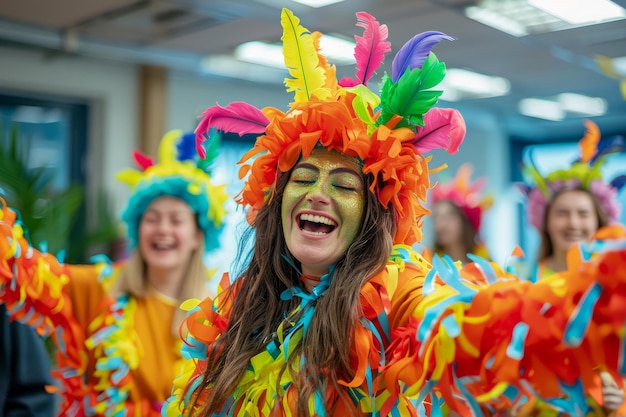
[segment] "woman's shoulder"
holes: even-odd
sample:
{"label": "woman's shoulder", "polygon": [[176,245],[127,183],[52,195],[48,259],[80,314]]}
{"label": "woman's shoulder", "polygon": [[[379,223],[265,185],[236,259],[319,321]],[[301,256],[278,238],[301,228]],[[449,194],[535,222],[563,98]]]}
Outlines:
{"label": "woman's shoulder", "polygon": [[100,289],[104,292],[108,292],[111,287],[123,269],[125,262],[114,263],[109,261],[97,261],[92,264],[70,265],[66,263],[66,269],[70,278],[69,282],[72,287],[76,289],[86,290],[93,289]]}

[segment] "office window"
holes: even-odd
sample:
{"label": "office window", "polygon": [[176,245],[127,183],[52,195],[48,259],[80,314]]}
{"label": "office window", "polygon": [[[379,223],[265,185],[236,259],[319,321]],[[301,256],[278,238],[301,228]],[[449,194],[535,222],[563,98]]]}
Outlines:
{"label": "office window", "polygon": [[[79,209],[69,221],[56,214],[40,219],[36,216],[48,216],[48,211],[37,209],[45,202],[69,189],[71,185],[85,186],[84,162],[87,140],[86,136],[88,105],[62,97],[23,95],[14,92],[0,93],[0,146],[6,151],[14,136],[17,140],[17,145],[24,167],[31,173],[41,170],[44,177],[50,179],[50,186],[44,190],[37,187],[27,187],[36,196],[33,200],[21,198],[27,206],[20,210],[30,211],[35,215],[27,226],[31,231],[31,240],[38,246],[42,240],[50,244],[49,249],[54,253],[59,250],[71,250],[71,242],[76,240],[81,230],[85,230],[84,194],[74,193],[74,201],[79,200]],[[12,195],[8,184],[15,169],[4,166],[1,171],[6,178],[0,178],[0,188],[4,182],[6,198],[10,202],[26,195],[24,188],[12,191],[16,195]],[[63,229],[64,222],[72,225]]]}

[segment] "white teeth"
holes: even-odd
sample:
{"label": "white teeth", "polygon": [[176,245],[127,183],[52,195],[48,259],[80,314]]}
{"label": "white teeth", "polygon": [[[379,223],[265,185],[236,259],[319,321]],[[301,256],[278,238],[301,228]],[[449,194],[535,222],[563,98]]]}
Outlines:
{"label": "white teeth", "polygon": [[333,226],[334,226],[338,225],[332,219],[325,217],[317,215],[307,214],[306,213],[301,215],[300,219],[306,221]]}
{"label": "white teeth", "polygon": [[174,245],[173,244],[159,243],[155,243],[154,247],[155,246],[158,249],[170,249],[174,247]]}
{"label": "white teeth", "polygon": [[567,233],[563,236],[567,239],[582,239],[585,237],[580,234],[571,233]]}

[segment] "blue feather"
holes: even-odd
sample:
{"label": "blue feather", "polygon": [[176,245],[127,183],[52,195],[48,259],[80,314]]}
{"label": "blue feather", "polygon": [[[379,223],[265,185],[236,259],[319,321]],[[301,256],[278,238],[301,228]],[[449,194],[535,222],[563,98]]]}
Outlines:
{"label": "blue feather", "polygon": [[610,183],[610,185],[614,187],[618,190],[620,190],[625,184],[626,186],[626,175],[620,175],[612,180]]}
{"label": "blue feather", "polygon": [[597,146],[597,150],[596,154],[589,162],[590,166],[591,165],[595,164],[598,159],[608,154],[615,153],[621,153],[626,152],[626,142],[624,136],[620,135],[616,135],[610,137],[601,139]]}
{"label": "blue feather", "polygon": [[176,146],[177,150],[177,160],[179,161],[194,160],[197,155],[195,147],[195,133],[191,132],[183,135],[178,142]]}

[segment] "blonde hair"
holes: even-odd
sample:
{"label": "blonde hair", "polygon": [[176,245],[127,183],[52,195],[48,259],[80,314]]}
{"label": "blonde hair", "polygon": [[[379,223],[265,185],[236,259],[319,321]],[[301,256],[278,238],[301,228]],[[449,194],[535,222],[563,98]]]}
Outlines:
{"label": "blonde hair", "polygon": [[[209,295],[209,291],[207,287],[207,281],[209,277],[209,271],[206,267],[203,260],[204,248],[204,236],[199,241],[199,246],[193,251],[188,263],[184,279],[179,289],[177,300],[177,305],[171,325],[172,332],[174,336],[178,337],[181,324],[187,313],[179,308],[181,302],[190,298],[203,298]],[[134,297],[140,299],[147,296],[149,287],[146,272],[146,263],[139,250],[136,249],[122,269],[116,281],[113,285],[110,294],[116,296],[122,293],[129,293]]]}

